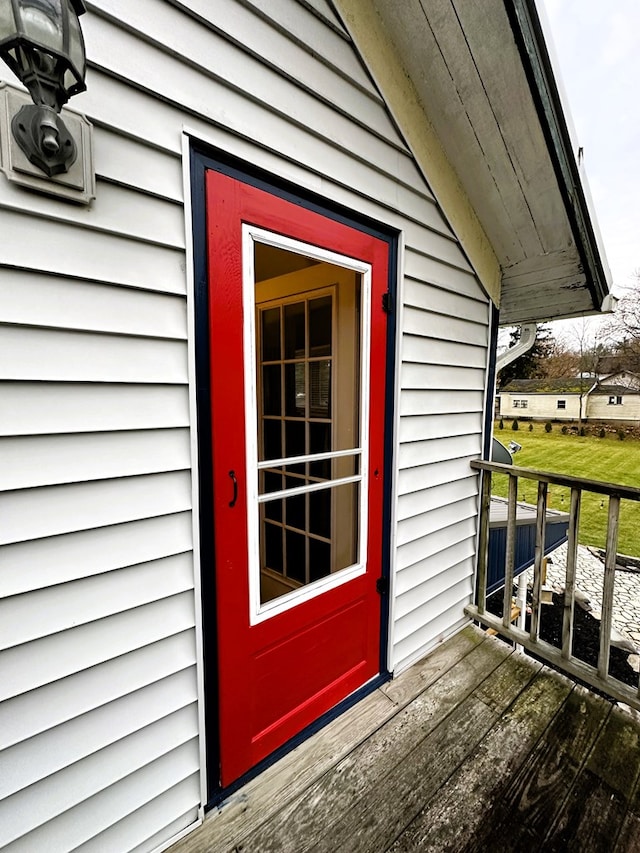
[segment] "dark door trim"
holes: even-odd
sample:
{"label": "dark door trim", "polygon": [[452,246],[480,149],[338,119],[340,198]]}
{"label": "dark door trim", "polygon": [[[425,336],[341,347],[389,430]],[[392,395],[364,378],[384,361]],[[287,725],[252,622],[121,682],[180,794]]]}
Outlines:
{"label": "dark door trim", "polygon": [[[196,403],[197,407],[200,533],[200,557],[204,667],[207,782],[207,808],[211,807],[274,761],[389,678],[387,667],[391,530],[391,504],[393,481],[394,408],[396,343],[396,291],[398,260],[398,232],[378,222],[314,194],[223,152],[193,142],[190,152],[190,165],[194,270]],[[387,330],[386,374],[388,378],[385,396],[385,449],[384,474],[386,486],[383,511],[383,547],[382,562],[380,648],[380,675],[327,713],[224,791],[219,784],[219,756],[217,683],[216,596],[214,569],[213,501],[208,323],[209,312],[206,221],[205,172],[212,169],[387,242],[389,255],[388,306],[389,320]]]}

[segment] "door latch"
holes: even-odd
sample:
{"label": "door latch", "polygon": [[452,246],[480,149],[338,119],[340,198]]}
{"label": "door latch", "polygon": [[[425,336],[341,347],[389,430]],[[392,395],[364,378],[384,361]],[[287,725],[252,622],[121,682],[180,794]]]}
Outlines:
{"label": "door latch", "polygon": [[380,576],[376,581],[376,588],[377,592],[381,595],[389,595],[389,579],[384,576]]}
{"label": "door latch", "polygon": [[229,470],[229,477],[231,478],[233,485],[233,495],[232,499],[229,503],[229,507],[232,508],[235,506],[237,500],[238,494],[238,487],[236,475],[234,470]]}

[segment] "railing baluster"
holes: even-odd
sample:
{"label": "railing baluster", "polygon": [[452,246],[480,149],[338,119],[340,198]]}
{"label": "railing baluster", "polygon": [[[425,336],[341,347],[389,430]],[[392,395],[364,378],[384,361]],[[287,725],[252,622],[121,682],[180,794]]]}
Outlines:
{"label": "railing baluster", "polygon": [[538,495],[536,517],[536,534],[534,568],[534,576],[532,600],[532,609],[530,631],[530,640],[535,643],[539,639],[540,617],[540,597],[542,582],[542,574],[545,545],[546,515],[548,483],[539,481],[538,486]]}
{"label": "railing baluster", "polygon": [[608,523],[603,586],[601,622],[600,629],[600,646],[598,662],[598,675],[604,679],[608,674],[613,602],[615,579],[615,571],[617,551],[620,499],[616,494],[609,497]]}
{"label": "railing baluster", "polygon": [[517,502],[517,491],[518,481],[516,476],[509,475],[508,508],[506,538],[505,569],[505,582],[503,604],[503,624],[506,629],[511,625],[511,616],[514,572],[515,554],[516,528]]}
{"label": "railing baluster", "polygon": [[[620,505],[622,499],[640,504],[640,488],[524,468],[481,460],[472,460],[472,470],[483,472],[481,492],[481,515],[478,539],[478,603],[466,605],[465,611],[473,619],[503,635],[571,676],[589,684],[640,711],[640,685],[630,687],[607,673],[611,640],[612,618]],[[512,500],[514,479],[538,482],[533,603],[530,633],[510,624],[505,626],[504,617],[497,617],[486,610],[491,473],[506,474],[509,479],[509,505]],[[601,636],[598,666],[592,666],[573,655],[573,630],[577,568],[578,534],[583,491],[609,497],[609,509],[601,625]],[[540,638],[541,594],[548,484],[571,489],[562,645],[561,650]],[[505,564],[505,581],[509,583],[510,556]],[[516,514],[509,510],[506,536]],[[510,611],[506,600],[505,612]]]}
{"label": "railing baluster", "polygon": [[478,614],[482,615],[485,611],[487,584],[488,550],[489,544],[489,530],[492,475],[490,471],[484,471],[482,475],[481,502],[478,561],[478,595],[477,600]]}
{"label": "railing baluster", "polygon": [[570,516],[568,536],[566,574],[565,585],[562,642],[562,656],[568,661],[572,655],[573,631],[575,603],[575,593],[577,562],[579,525],[581,498],[581,489],[574,487],[571,491]]}

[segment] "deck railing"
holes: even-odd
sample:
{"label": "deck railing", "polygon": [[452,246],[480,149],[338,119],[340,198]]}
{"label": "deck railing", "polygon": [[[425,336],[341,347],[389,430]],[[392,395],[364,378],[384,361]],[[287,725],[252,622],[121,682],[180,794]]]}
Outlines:
{"label": "deck railing", "polygon": [[[609,665],[620,505],[623,500],[640,501],[640,489],[484,461],[473,461],[470,466],[482,472],[482,479],[476,604],[466,608],[466,612],[475,620],[519,644],[540,658],[571,675],[640,710],[640,688],[636,689],[609,675]],[[573,644],[578,539],[581,499],[585,491],[609,498],[598,659],[596,668],[574,656]],[[562,647],[558,648],[540,638],[545,530],[549,485],[558,485],[570,489],[570,502],[562,638]],[[536,534],[530,624],[529,631],[524,631],[511,623],[511,618],[516,542],[516,510],[519,478],[537,482]],[[509,484],[503,617],[489,613],[486,608],[489,541],[489,521],[493,473],[507,475]]]}

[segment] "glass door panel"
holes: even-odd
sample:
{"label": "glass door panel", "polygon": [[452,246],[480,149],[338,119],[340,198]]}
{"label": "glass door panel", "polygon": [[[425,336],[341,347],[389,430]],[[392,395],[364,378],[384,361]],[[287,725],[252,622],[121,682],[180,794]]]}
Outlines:
{"label": "glass door panel", "polygon": [[[361,281],[357,273],[339,268],[272,247],[264,254],[257,244],[255,260],[256,300],[256,343],[258,478],[260,579],[260,605],[265,604],[358,563],[360,557],[361,443],[360,402],[361,368]],[[273,277],[273,269],[294,267],[306,260],[304,268]]]}

